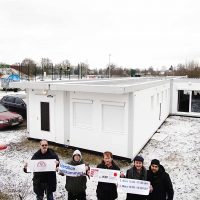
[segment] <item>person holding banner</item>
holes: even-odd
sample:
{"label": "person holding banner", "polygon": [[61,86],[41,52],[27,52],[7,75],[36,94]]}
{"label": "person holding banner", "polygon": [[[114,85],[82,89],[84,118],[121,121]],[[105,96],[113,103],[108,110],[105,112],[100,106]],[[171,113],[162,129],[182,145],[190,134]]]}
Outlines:
{"label": "person holding banner", "polygon": [[169,174],[166,172],[165,171],[164,167],[161,165],[159,160],[155,159],[154,158],[151,162],[151,164],[148,171],[147,172],[147,180],[151,182],[153,189],[153,191],[149,194],[148,199],[149,200],[173,200],[174,192],[173,187]]}
{"label": "person holding banner", "polygon": [[[86,200],[86,188],[87,178],[85,173],[75,174],[75,171],[74,173],[74,177],[72,174],[66,175],[66,183],[65,187],[68,192],[68,200]],[[73,152],[72,159],[68,164],[71,166],[80,166],[84,164],[81,153],[78,149]],[[84,165],[84,172],[88,172],[87,171],[89,167]],[[61,175],[63,175],[66,173],[62,173],[62,171],[58,173]],[[68,167],[64,168],[67,169],[67,168]],[[69,169],[68,172],[70,171]],[[67,174],[67,171],[66,172]]]}
{"label": "person holding banner", "polygon": [[[118,197],[117,188],[117,184],[113,183],[102,182],[98,182],[97,189],[96,191],[98,200],[114,200]],[[103,153],[103,160],[101,164],[97,165],[97,168],[100,168],[110,170],[120,170],[120,169],[115,163],[113,160],[113,156],[111,152],[107,151]]]}
{"label": "person holding banner", "polygon": [[[126,174],[126,178],[133,179],[142,180],[146,181],[147,179],[147,171],[145,167],[143,165],[144,160],[143,157],[139,156],[136,156],[133,160],[133,167],[131,167],[131,168],[127,170]],[[127,193],[127,197],[126,200],[146,200],[147,196],[143,195]]]}
{"label": "person holding banner", "polygon": [[[57,155],[53,150],[48,148],[48,141],[43,139],[43,140],[40,141],[40,149],[32,156],[31,160],[38,160],[55,159],[55,171],[54,171],[34,172],[33,179],[33,189],[37,197],[37,200],[43,200],[44,196],[44,192],[45,194],[46,192],[47,200],[53,200],[53,192],[57,191],[56,190],[57,183],[56,178],[56,166],[60,165],[59,164],[59,159]],[[28,163],[25,163],[24,168],[24,172],[27,173],[27,171]],[[43,164],[45,163],[44,161]]]}

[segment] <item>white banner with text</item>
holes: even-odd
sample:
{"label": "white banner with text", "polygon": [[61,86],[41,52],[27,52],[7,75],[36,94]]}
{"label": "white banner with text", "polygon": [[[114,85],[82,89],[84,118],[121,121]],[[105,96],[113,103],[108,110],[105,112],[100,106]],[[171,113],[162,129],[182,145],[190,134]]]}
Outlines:
{"label": "white banner with text", "polygon": [[46,159],[42,160],[28,160],[27,163],[28,164],[27,167],[27,172],[43,172],[52,171],[56,171],[56,159]]}
{"label": "white banner with text", "polygon": [[129,193],[143,195],[149,195],[150,187],[150,182],[148,181],[138,180],[134,179],[120,178],[118,182],[118,187],[119,191],[121,191],[125,193]]}
{"label": "white banner with text", "polygon": [[120,176],[120,171],[118,170],[103,169],[99,168],[92,168],[91,166],[90,171],[90,177],[92,181],[104,182],[111,183],[116,183],[116,185]]}
{"label": "white banner with text", "polygon": [[71,176],[75,177],[84,175],[86,171],[86,167],[85,164],[78,165],[74,166],[69,164],[66,164],[62,162],[63,163],[60,163],[59,167],[59,171],[67,176]]}

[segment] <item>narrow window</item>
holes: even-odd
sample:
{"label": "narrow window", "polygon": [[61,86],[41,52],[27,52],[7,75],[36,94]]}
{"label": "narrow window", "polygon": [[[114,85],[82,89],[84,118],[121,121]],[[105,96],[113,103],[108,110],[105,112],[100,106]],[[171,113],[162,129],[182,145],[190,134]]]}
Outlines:
{"label": "narrow window", "polygon": [[178,93],[178,111],[181,112],[189,112],[189,106],[190,96],[190,92],[185,90],[179,90]]}
{"label": "narrow window", "polygon": [[46,131],[50,131],[50,119],[49,106],[49,102],[42,102],[40,103],[41,111],[41,130]]}

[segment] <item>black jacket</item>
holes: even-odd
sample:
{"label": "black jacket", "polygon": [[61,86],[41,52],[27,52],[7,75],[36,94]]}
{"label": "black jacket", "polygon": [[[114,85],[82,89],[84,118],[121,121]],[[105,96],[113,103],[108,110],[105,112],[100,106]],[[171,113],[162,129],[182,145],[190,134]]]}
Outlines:
{"label": "black jacket", "polygon": [[153,188],[153,189],[152,193],[149,194],[148,199],[149,200],[173,200],[174,193],[172,183],[168,173],[166,173],[164,168],[161,164],[159,167],[159,171],[155,174],[150,170],[150,166],[149,169],[147,172],[147,180],[150,181]]}
{"label": "black jacket", "polygon": [[[132,179],[143,180],[147,180],[147,171],[145,167],[142,167],[142,170],[140,174],[137,174],[137,171],[135,167],[130,168],[128,171],[127,169],[126,178]],[[143,195],[133,194],[127,193],[127,200],[146,200],[147,196]]]}
{"label": "black jacket", "polygon": [[[68,192],[70,192],[75,195],[78,194],[85,192],[86,188],[86,185],[87,179],[85,175],[76,177],[66,176],[66,183],[65,187]],[[74,166],[76,165],[80,165],[85,163],[81,160],[80,162],[75,162],[73,159],[72,161],[67,164],[69,164]]]}
{"label": "black jacket", "polygon": [[[96,193],[97,193],[97,198],[101,200],[113,200],[117,198],[118,197],[117,190],[117,185],[113,183],[110,183],[98,182]],[[112,160],[112,165],[109,169],[105,164],[103,160],[102,163],[97,166],[97,168],[100,168],[114,170],[120,170],[120,169]]]}
{"label": "black jacket", "polygon": [[[34,172],[33,179],[33,187],[34,191],[36,191],[39,184],[40,185],[42,183],[47,184],[48,190],[52,192],[55,192],[56,190],[57,181],[56,180],[56,172]],[[48,149],[46,153],[44,154],[41,153],[41,150],[39,150],[35,153],[31,159],[32,160],[49,159],[57,159],[55,160],[59,161],[59,159],[57,155],[52,149]],[[27,171],[25,170],[24,170],[25,172]]]}

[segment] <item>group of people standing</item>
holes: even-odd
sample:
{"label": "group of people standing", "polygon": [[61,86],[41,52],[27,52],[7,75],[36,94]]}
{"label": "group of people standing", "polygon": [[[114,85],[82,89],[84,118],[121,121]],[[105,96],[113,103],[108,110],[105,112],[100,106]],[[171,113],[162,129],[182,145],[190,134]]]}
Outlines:
{"label": "group of people standing", "polygon": [[[125,178],[142,180],[151,182],[150,191],[149,196],[135,194],[131,194],[127,193],[126,200],[173,200],[174,193],[172,183],[168,173],[166,172],[164,168],[157,159],[152,160],[148,171],[143,165],[144,159],[140,156],[136,156],[133,160],[131,168],[127,170],[126,175],[121,171],[120,177]],[[37,200],[43,200],[45,193],[48,200],[53,200],[53,194],[56,190],[56,172],[34,172],[33,181],[33,189],[36,195]],[[90,166],[86,165],[86,174],[82,176],[74,177],[70,176],[66,176],[66,183],[65,187],[68,192],[68,200],[86,200],[86,192],[87,174],[89,177],[89,167]],[[118,198],[117,185],[113,183],[98,182],[96,191],[97,199],[100,200],[114,200]],[[56,166],[59,167],[59,159],[56,153],[52,149],[48,148],[48,140],[40,140],[40,149],[33,155],[32,160],[43,159],[56,159]],[[111,152],[107,151],[103,153],[103,158],[101,163],[96,167],[99,168],[111,170],[121,170],[113,160],[113,156]],[[75,150],[72,156],[71,162],[67,163],[74,166],[84,164],[80,150]],[[24,167],[24,172],[27,172],[27,163]],[[65,174],[59,173],[61,175]]]}

